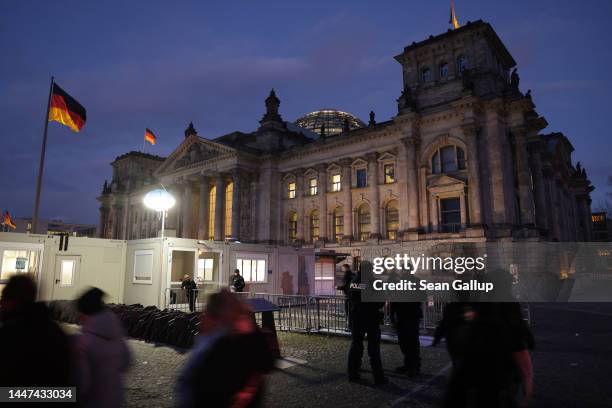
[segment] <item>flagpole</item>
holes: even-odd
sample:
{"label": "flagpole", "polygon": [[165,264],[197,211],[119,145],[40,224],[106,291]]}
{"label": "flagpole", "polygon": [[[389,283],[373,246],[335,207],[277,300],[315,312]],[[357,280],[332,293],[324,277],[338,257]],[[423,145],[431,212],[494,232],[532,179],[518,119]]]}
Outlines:
{"label": "flagpole", "polygon": [[50,105],[54,83],[54,78],[52,75],[50,85],[48,101],[45,118],[44,129],[41,151],[38,176],[37,183],[35,200],[34,211],[32,223],[32,233],[37,233],[37,229],[39,217],[40,193],[41,195],[42,180],[43,174],[46,149],[48,128],[48,121],[50,109]]}

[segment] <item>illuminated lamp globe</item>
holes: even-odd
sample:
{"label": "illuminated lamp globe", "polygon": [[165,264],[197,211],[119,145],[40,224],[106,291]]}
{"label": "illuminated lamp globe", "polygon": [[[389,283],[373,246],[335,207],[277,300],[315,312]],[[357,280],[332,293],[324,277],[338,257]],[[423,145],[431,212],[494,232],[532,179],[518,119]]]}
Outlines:
{"label": "illuminated lamp globe", "polygon": [[144,202],[145,206],[156,211],[160,212],[165,211],[171,208],[175,205],[175,198],[169,193],[164,189],[156,189],[147,193],[144,198]]}

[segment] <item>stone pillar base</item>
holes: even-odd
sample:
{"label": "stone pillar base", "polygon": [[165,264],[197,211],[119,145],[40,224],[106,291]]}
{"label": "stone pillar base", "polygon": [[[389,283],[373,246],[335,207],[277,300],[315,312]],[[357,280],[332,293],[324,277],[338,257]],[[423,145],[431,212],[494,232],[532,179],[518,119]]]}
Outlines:
{"label": "stone pillar base", "polygon": [[465,230],[466,238],[473,238],[484,237],[485,235],[485,229],[483,225],[472,225],[464,229]]}
{"label": "stone pillar base", "polygon": [[533,240],[541,237],[541,233],[539,229],[534,225],[524,225],[526,226],[521,226],[514,230],[514,237],[522,239],[528,239]]}
{"label": "stone pillar base", "polygon": [[494,224],[494,225],[491,232],[492,232],[492,237],[497,238],[504,238],[509,237],[511,238],[513,234],[513,228],[511,225],[507,224]]}
{"label": "stone pillar base", "polygon": [[409,229],[401,233],[401,237],[402,241],[417,241],[419,240],[419,236],[420,232],[422,234],[418,229]]}
{"label": "stone pillar base", "polygon": [[315,245],[323,246],[327,241],[328,241],[326,237],[320,237],[316,240]]}

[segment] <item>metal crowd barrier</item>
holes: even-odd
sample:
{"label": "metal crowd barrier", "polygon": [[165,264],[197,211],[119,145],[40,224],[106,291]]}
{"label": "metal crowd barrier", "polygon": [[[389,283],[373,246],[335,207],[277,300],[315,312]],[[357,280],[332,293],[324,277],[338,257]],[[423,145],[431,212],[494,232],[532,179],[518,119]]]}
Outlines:
{"label": "metal crowd barrier", "polygon": [[[274,312],[275,324],[278,330],[307,332],[312,333],[350,333],[348,316],[349,304],[348,299],[341,295],[292,295],[246,292],[240,292],[235,294],[246,298],[261,298],[269,301],[280,307],[280,311]],[[421,324],[421,333],[426,334],[432,334],[436,326],[442,317],[443,309],[448,300],[444,299],[435,299],[430,296],[422,305],[423,317]],[[166,308],[188,312],[192,311],[190,307],[188,295],[185,290],[176,288],[166,289]],[[203,289],[194,290],[193,311],[198,312],[204,311],[207,293]],[[391,323],[388,304],[383,309],[383,318],[382,329],[383,333],[393,336],[395,331]],[[528,325],[532,323],[528,304],[522,303],[523,316]]]}

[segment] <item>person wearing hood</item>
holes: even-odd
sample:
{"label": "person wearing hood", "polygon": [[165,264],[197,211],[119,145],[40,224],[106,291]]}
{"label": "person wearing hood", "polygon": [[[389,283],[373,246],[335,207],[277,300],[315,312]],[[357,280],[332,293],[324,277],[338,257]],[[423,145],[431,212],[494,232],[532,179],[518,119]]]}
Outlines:
{"label": "person wearing hood", "polygon": [[131,361],[131,354],[123,334],[123,330],[117,317],[105,307],[103,300],[105,293],[97,288],[91,288],[81,295],[76,302],[77,309],[79,313],[79,320],[82,325],[82,333],[75,340],[79,377],[79,384],[77,385],[78,399],[82,407],[118,407],[123,405],[124,401],[123,391],[124,387],[123,377]]}

